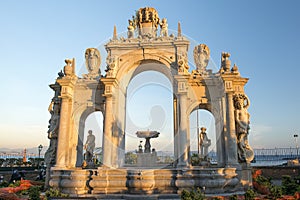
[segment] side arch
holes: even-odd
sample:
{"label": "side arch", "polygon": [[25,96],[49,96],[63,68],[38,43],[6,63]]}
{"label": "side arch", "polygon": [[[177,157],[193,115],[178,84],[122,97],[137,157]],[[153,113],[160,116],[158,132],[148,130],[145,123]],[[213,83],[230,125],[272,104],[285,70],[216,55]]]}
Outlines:
{"label": "side arch", "polygon": [[76,158],[76,162],[75,166],[78,167],[79,167],[82,165],[83,161],[83,145],[84,137],[85,123],[88,116],[93,113],[97,111],[100,111],[102,114],[104,119],[104,114],[102,108],[101,110],[97,109],[96,108],[91,106],[87,107],[83,105],[82,105],[76,109],[73,114],[74,118],[74,132],[78,134],[76,134],[78,139],[77,140],[76,149],[77,153]]}

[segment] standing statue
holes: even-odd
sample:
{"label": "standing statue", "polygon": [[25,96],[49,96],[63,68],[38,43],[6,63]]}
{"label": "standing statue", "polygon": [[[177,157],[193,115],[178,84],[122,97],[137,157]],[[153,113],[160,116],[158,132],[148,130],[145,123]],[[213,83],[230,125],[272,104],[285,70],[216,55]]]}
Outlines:
{"label": "standing statue", "polygon": [[57,143],[58,136],[59,132],[60,116],[60,106],[61,108],[60,99],[57,98],[59,97],[54,97],[49,106],[48,111],[50,112],[51,116],[50,121],[49,119],[49,124],[47,133],[50,140],[50,144],[45,154],[46,172],[45,188],[49,188],[50,172],[50,168],[55,165],[56,161]]}
{"label": "standing statue", "polygon": [[86,151],[85,156],[85,160],[87,163],[91,163],[92,162],[93,154],[95,146],[95,137],[92,133],[92,130],[89,130],[88,133],[89,135],[87,136],[87,140],[84,146],[84,148]]}
{"label": "standing statue", "polygon": [[253,151],[248,142],[248,137],[250,126],[249,127],[250,121],[250,115],[247,110],[250,105],[250,102],[248,98],[245,94],[237,94],[233,96],[235,111],[236,130],[237,138],[238,151],[238,155],[240,162],[245,162],[249,163],[254,158],[254,154]]}
{"label": "standing statue", "polygon": [[198,72],[203,73],[205,71],[209,61],[210,57],[210,51],[207,45],[203,44],[201,44],[195,47],[193,52],[194,56],[194,60],[196,67],[198,71]]}
{"label": "standing statue", "polygon": [[160,36],[163,37],[167,37],[168,35],[168,28],[167,19],[165,18],[163,18],[161,23],[160,24],[161,29],[160,32]]}
{"label": "standing statue", "polygon": [[208,138],[206,133],[206,129],[205,127],[201,127],[201,131],[199,137],[200,154],[200,158],[204,158],[202,159],[207,160],[208,150],[208,149],[211,144],[211,140],[209,139]]}
{"label": "standing statue", "polygon": [[100,70],[101,58],[99,50],[96,48],[87,48],[85,52],[85,61],[86,67],[88,71],[90,76],[92,75],[96,76],[100,74],[101,73]]}
{"label": "standing statue", "polygon": [[128,20],[129,24],[127,28],[128,30],[127,34],[128,38],[133,38],[134,36],[134,31],[135,29],[134,24],[132,20]]}

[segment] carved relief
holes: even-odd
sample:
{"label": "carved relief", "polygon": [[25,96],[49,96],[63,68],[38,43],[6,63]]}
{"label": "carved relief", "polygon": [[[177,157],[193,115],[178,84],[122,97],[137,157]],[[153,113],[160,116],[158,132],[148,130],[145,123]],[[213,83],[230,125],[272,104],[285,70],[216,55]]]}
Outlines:
{"label": "carved relief", "polygon": [[194,56],[194,61],[198,71],[201,73],[205,72],[210,58],[210,51],[207,45],[203,44],[201,44],[195,47],[193,52]]}
{"label": "carved relief", "polygon": [[115,57],[111,56],[107,56],[106,60],[107,66],[107,67],[105,71],[106,71],[106,77],[114,77],[116,73],[117,69],[117,59]]}
{"label": "carved relief", "polygon": [[160,24],[160,19],[159,19],[157,11],[153,8],[149,7],[144,7],[146,8],[141,8],[136,12],[136,16],[134,17],[133,18],[132,23],[132,27],[137,27],[139,31],[139,35],[143,37],[150,37],[148,38],[156,37],[158,25]]}
{"label": "carved relief", "polygon": [[248,137],[250,126],[249,127],[250,121],[250,115],[247,110],[250,105],[250,102],[248,98],[245,94],[236,94],[233,96],[235,111],[236,132],[237,136],[238,154],[239,161],[241,162],[245,162],[249,163],[254,157],[254,153],[251,147],[248,142]]}
{"label": "carved relief", "polygon": [[182,53],[178,55],[178,63],[177,61],[178,67],[178,74],[189,74],[188,70],[189,70],[188,60],[187,57],[186,53]]}
{"label": "carved relief", "polygon": [[97,77],[101,73],[100,70],[101,58],[99,50],[95,48],[87,48],[85,52],[85,61],[86,67],[89,73],[86,75],[84,76],[87,77]]}

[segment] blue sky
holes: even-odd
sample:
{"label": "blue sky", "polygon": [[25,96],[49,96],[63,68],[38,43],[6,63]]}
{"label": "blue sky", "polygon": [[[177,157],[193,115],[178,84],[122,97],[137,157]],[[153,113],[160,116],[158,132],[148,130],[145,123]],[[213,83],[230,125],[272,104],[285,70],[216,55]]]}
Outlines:
{"label": "blue sky", "polygon": [[[299,90],[300,82],[300,68],[298,59],[300,54],[300,1],[275,1],[271,0],[237,1],[163,1],[153,0],[145,1],[139,0],[119,1],[21,1],[0,1],[0,38],[1,80],[0,89],[1,93],[0,104],[0,147],[33,147],[41,144],[48,145],[47,132],[48,121],[50,116],[47,109],[53,94],[48,85],[54,82],[58,72],[63,68],[65,58],[75,57],[77,65],[76,71],[79,76],[84,69],[84,52],[86,48],[102,46],[112,35],[114,24],[119,33],[126,31],[128,19],[141,7],[149,6],[156,8],[161,18],[168,18],[169,29],[177,30],[177,21],[181,21],[182,33],[198,43],[205,43],[210,47],[212,61],[219,67],[221,52],[226,51],[231,53],[231,60],[238,65],[242,76],[251,78],[246,87],[246,92],[252,102],[249,111],[251,115],[251,123],[250,142],[253,147],[286,147],[295,146],[293,136],[296,133],[300,134],[300,94]],[[102,54],[102,68],[105,64],[105,59]]]}

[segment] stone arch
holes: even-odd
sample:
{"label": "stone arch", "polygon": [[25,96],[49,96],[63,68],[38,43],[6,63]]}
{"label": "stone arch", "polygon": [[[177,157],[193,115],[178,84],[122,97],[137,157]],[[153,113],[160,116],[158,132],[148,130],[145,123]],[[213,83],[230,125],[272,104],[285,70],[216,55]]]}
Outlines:
{"label": "stone arch", "polygon": [[73,115],[75,121],[74,132],[76,132],[78,137],[76,147],[77,152],[76,159],[76,167],[80,167],[82,165],[83,159],[83,145],[84,137],[85,123],[88,116],[95,112],[100,111],[104,118],[104,114],[102,108],[101,110],[91,106],[87,107],[83,105],[81,105],[75,110]]}
{"label": "stone arch", "polygon": [[[172,65],[174,57],[174,55],[166,55],[166,53],[162,51],[158,51],[157,50],[155,54],[148,55],[147,58],[141,57],[140,55],[138,59],[132,59],[132,54],[135,54],[136,51],[139,51],[137,50],[134,51],[123,55],[121,55],[119,59],[120,61],[119,69],[116,75],[116,80],[120,80],[128,73],[136,71],[141,64],[146,63],[150,63],[150,62],[154,63],[158,63],[164,65],[171,70],[172,70]],[[171,81],[172,74],[168,75],[167,76]]]}
{"label": "stone arch", "polygon": [[[126,106],[126,110],[135,112],[135,110],[129,107],[128,108],[130,102],[129,100],[132,94],[140,89],[140,86],[148,86],[153,83],[155,87],[162,87],[163,95],[167,97],[168,101],[167,100],[168,104],[164,104],[160,99],[156,97],[154,101],[153,101],[149,104],[144,104],[148,106],[151,105],[151,107],[146,107],[151,109],[144,112],[148,114],[147,115],[151,116],[151,122],[145,126],[135,126],[134,123],[136,121],[131,119],[128,111],[126,114],[126,126],[129,125],[128,129],[125,131],[130,131],[126,133],[134,133],[134,131],[138,131],[137,129],[140,127],[146,128],[143,130],[147,130],[147,127],[161,133],[158,140],[154,139],[152,143],[156,143],[166,135],[163,133],[168,133],[168,137],[173,137],[172,133],[174,132],[173,122],[172,125],[168,127],[167,131],[164,132],[165,129],[166,121],[173,121],[172,113],[174,112],[172,104],[174,96],[173,93],[174,93],[172,84],[166,75],[156,70],[152,71],[158,74],[156,75],[159,76],[159,80],[152,82],[152,78],[149,79],[147,78],[140,79],[140,77],[136,77],[139,75],[145,75],[149,70],[144,70],[138,73],[134,76],[133,76],[128,85],[126,92],[127,97]],[[134,78],[138,78],[138,84],[133,84],[136,83]],[[150,98],[156,93],[151,92]],[[156,148],[161,149],[157,145]],[[171,143],[172,147],[173,149],[173,143]],[[144,89],[143,91],[144,95],[145,93]],[[158,110],[160,112],[154,112]],[[157,113],[161,113],[158,116]],[[146,76],[147,77],[153,77],[151,76]],[[135,102],[139,103],[136,100]],[[158,81],[162,80],[162,82]],[[128,144],[128,140],[126,143]],[[154,104],[151,103],[155,102]]]}

